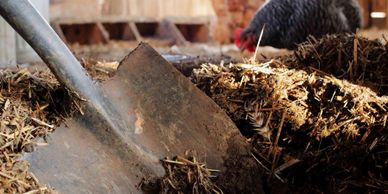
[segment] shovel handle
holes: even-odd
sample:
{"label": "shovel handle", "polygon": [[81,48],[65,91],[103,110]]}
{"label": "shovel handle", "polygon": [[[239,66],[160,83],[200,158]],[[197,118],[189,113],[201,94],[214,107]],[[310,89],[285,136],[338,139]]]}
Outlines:
{"label": "shovel handle", "polygon": [[88,75],[86,71],[60,38],[45,20],[38,12],[28,0],[0,0],[0,14],[29,44],[43,60],[54,74],[60,83],[71,91],[76,93],[85,99],[86,99],[88,112],[93,112],[97,117],[90,116],[89,120],[97,121],[105,123],[120,136],[123,130],[127,128],[120,120],[121,120],[116,110],[112,107],[110,102],[104,96],[102,91],[93,81]]}
{"label": "shovel handle", "polygon": [[93,80],[88,76],[86,71],[55,32],[28,0],[0,0],[0,14],[32,47],[48,66],[59,81],[59,82],[72,91],[76,92],[82,96],[88,98],[96,94],[97,91],[90,87],[93,87]]}

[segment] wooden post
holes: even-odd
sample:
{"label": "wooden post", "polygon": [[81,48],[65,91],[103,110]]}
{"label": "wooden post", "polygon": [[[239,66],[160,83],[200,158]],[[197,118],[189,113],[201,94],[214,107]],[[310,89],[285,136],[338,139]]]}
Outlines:
{"label": "wooden post", "polygon": [[371,22],[370,17],[372,4],[371,0],[359,0],[359,3],[362,9],[363,25],[362,27],[365,28],[367,28],[371,26]]}
{"label": "wooden post", "polygon": [[385,11],[386,15],[386,19],[385,17],[386,23],[385,28],[388,28],[388,3],[386,0],[385,4],[386,2],[386,7]]}
{"label": "wooden post", "polygon": [[188,42],[180,31],[174,23],[168,20],[163,20],[160,25],[161,25],[159,32],[160,35],[166,37],[172,37],[174,40],[175,44],[180,45],[187,45],[188,43]]}
{"label": "wooden post", "polygon": [[129,22],[128,24],[131,31],[135,37],[137,41],[142,41],[143,39],[135,23],[133,22]]}
{"label": "wooden post", "polygon": [[67,43],[72,44],[70,43],[89,44],[108,43],[109,39],[109,35],[106,30],[101,23],[88,23],[76,24],[72,24],[68,23],[70,24],[61,24],[61,29],[63,36]]}
{"label": "wooden post", "polygon": [[96,25],[96,26],[98,30],[101,34],[102,39],[103,43],[108,43],[110,38],[109,39],[109,34],[105,28],[102,24],[101,22],[97,22]]}
{"label": "wooden post", "polygon": [[59,23],[54,22],[54,23],[51,24],[51,26],[52,26],[54,30],[62,40],[63,42],[67,43],[67,41],[66,36],[65,36],[61,27]]}

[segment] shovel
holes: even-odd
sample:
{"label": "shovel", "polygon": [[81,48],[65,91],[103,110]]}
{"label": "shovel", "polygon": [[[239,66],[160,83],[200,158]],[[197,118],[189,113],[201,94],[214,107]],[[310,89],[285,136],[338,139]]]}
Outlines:
{"label": "shovel", "polygon": [[230,158],[228,153],[235,153],[248,154],[244,140],[233,123],[221,109],[153,49],[149,45],[142,43],[132,52],[122,60],[115,76],[102,84],[94,83],[73,55],[48,24],[27,0],[0,0],[0,13],[17,32],[29,43],[45,62],[61,84],[86,100],[84,115],[79,114],[69,119],[50,136],[49,146],[41,147],[31,154],[25,154],[25,158],[30,162],[31,170],[43,184],[47,184],[61,193],[142,193],[137,186],[142,180],[157,176],[163,176],[165,172],[159,161],[167,156],[183,155],[187,151],[195,151],[202,161],[206,162],[209,168],[225,170],[226,160]]}

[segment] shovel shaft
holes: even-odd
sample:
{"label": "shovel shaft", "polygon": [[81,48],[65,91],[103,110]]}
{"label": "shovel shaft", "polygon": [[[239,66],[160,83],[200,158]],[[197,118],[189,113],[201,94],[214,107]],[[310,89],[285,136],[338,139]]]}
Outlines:
{"label": "shovel shaft", "polygon": [[87,75],[85,70],[65,45],[54,31],[28,0],[0,0],[0,14],[32,47],[49,67],[51,70],[62,84],[71,90],[76,92],[82,96],[88,97],[92,95],[97,91],[94,91],[89,87],[93,85],[93,82]]}
{"label": "shovel shaft", "polygon": [[117,131],[119,136],[121,126],[117,126],[117,122],[111,119],[116,115],[115,110],[112,110],[110,105],[104,97],[102,92],[89,76],[86,71],[75,57],[55,32],[28,0],[0,0],[0,15],[24,38],[43,60],[48,66],[60,83],[71,91],[76,93],[87,100],[87,107],[98,115],[99,119],[105,122]]}
{"label": "shovel shaft", "polygon": [[[87,100],[86,107],[86,117],[89,123],[99,122],[107,129],[111,129],[111,135],[118,139],[122,139],[123,131],[128,128],[121,117],[111,105],[108,99],[104,98],[104,94],[97,84],[89,77],[86,71],[59,37],[28,0],[0,0],[0,14],[32,47],[49,67],[60,83],[71,91],[76,93]],[[138,150],[135,145],[129,143],[125,145],[132,150]]]}

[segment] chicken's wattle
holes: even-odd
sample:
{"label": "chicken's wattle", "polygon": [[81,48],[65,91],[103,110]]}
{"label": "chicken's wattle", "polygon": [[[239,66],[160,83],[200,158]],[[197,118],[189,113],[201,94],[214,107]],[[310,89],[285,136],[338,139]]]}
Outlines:
{"label": "chicken's wattle", "polygon": [[[254,52],[256,50],[256,46],[249,45],[245,42],[241,42],[241,33],[242,33],[244,29],[242,28],[237,28],[234,32],[234,42],[237,47],[241,49],[246,49],[251,52]],[[245,45],[245,46],[242,45],[246,44]]]}

